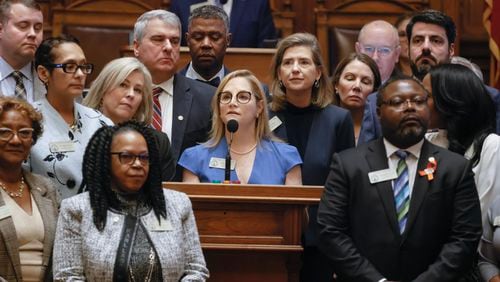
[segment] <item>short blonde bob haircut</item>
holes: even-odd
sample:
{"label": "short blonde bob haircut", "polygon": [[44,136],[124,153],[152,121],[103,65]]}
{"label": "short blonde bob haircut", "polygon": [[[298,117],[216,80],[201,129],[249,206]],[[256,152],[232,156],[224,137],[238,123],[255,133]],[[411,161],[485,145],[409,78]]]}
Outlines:
{"label": "short blonde bob haircut", "polygon": [[333,102],[333,87],[330,83],[325,65],[324,65],[318,41],[314,35],[307,33],[294,33],[281,40],[277,46],[277,50],[273,58],[271,66],[271,77],[272,81],[271,86],[272,99],[271,108],[274,111],[278,111],[284,109],[286,102],[286,89],[279,78],[279,72],[286,50],[292,47],[302,46],[307,47],[311,50],[313,62],[320,71],[322,75],[318,81],[317,87],[313,85],[311,96],[311,104],[320,108],[324,108]]}
{"label": "short blonde bob haircut", "polygon": [[151,123],[152,117],[152,80],[150,72],[147,69],[139,60],[133,57],[124,57],[113,60],[106,65],[92,84],[87,95],[86,96],[83,101],[84,105],[101,111],[103,98],[106,94],[120,85],[132,72],[137,71],[142,74],[144,78],[143,97],[140,106],[132,118],[133,119],[142,122]]}
{"label": "short blonde bob haircut", "polygon": [[228,74],[221,82],[214,95],[211,102],[211,106],[213,111],[212,118],[212,127],[209,134],[210,138],[204,145],[208,147],[214,147],[218,145],[221,139],[225,137],[225,129],[226,127],[220,116],[220,109],[219,96],[229,81],[235,78],[240,77],[245,79],[250,83],[253,97],[255,97],[256,103],[262,103],[262,111],[256,119],[255,126],[255,137],[258,143],[261,139],[276,140],[269,127],[269,120],[266,105],[267,107],[267,101],[260,82],[252,72],[248,70],[238,70]]}

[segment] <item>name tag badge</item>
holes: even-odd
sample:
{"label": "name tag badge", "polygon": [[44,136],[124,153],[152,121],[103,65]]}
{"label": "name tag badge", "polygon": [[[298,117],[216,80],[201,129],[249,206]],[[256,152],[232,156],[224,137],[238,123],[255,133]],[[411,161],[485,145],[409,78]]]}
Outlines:
{"label": "name tag badge", "polygon": [[65,141],[61,142],[53,142],[49,143],[49,149],[51,153],[55,153],[74,152],[75,150],[75,143],[71,141]]}
{"label": "name tag badge", "polygon": [[496,216],[494,219],[494,223],[493,224],[495,227],[500,226],[500,216]]}
{"label": "name tag badge", "polygon": [[10,217],[11,215],[10,211],[6,205],[0,207],[0,220],[1,220],[5,218]]}
{"label": "name tag badge", "polygon": [[166,220],[163,218],[160,219],[160,221],[159,223],[156,217],[155,217],[151,219],[150,226],[150,231],[154,232],[171,231],[173,230],[173,227],[169,219]]}
{"label": "name tag badge", "polygon": [[[225,159],[223,158],[219,158],[213,157],[210,159],[209,166],[211,168],[225,169]],[[234,171],[236,163],[235,160],[231,160],[231,165],[230,169]]]}
{"label": "name tag badge", "polygon": [[367,173],[371,184],[373,184],[386,181],[395,179],[397,178],[397,174],[395,169],[392,169],[388,168],[390,169],[385,169],[371,172]]}
{"label": "name tag badge", "polygon": [[269,126],[271,131],[273,131],[277,128],[282,124],[282,122],[279,118],[278,116],[275,116],[269,120]]}

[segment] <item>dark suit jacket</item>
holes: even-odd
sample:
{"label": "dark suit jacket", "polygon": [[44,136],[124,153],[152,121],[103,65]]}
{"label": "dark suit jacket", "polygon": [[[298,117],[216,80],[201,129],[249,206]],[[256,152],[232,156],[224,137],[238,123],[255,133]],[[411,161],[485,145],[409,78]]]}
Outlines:
{"label": "dark suit jacket", "polygon": [[481,211],[470,163],[461,156],[424,141],[418,163],[417,170],[425,169],[429,157],[433,156],[437,162],[437,168],[432,181],[417,174],[412,191],[407,224],[404,233],[400,235],[397,221],[392,182],[388,181],[370,184],[367,173],[388,168],[388,163],[382,138],[377,140],[340,153],[334,156],[331,169],[319,207],[318,216],[318,223],[320,227],[320,247],[333,263],[340,281],[377,281],[384,277],[389,280],[404,281],[456,281],[471,267],[481,233]]}
{"label": "dark suit jacket", "polygon": [[156,130],[152,129],[153,135],[157,144],[158,152],[160,154],[161,172],[161,178],[164,182],[173,180],[176,172],[176,161],[173,156],[169,139],[168,140],[168,135],[163,132]]}
{"label": "dark suit jacket", "polygon": [[[174,160],[178,160],[180,156],[185,149],[196,145],[207,140],[208,134],[211,127],[211,111],[210,102],[215,92],[215,88],[207,84],[187,78],[177,73],[174,78],[173,111],[172,138],[171,143],[172,153]],[[175,180],[181,180],[182,176],[182,168],[177,168]]]}
{"label": "dark suit jacket", "polygon": [[[382,136],[380,124],[376,111],[376,100],[379,92],[374,92],[368,96],[365,106],[363,119],[358,140],[358,144],[366,143],[370,141],[374,140]],[[496,133],[500,135],[500,93],[497,89],[487,86],[486,87],[492,98],[497,110],[496,111]]]}
{"label": "dark suit jacket", "polygon": [[[355,146],[355,142],[352,119],[348,111],[333,105],[331,105],[323,109],[317,111],[314,116],[309,135],[308,142],[302,166],[302,181],[303,185],[324,185],[329,172],[329,168],[333,154]],[[314,206],[309,209],[309,226],[305,234],[305,244],[308,246],[317,246],[318,231],[316,219],[317,210],[317,206]],[[270,112],[270,117],[278,116],[283,123],[274,130],[275,135],[283,140],[287,141],[286,121],[284,117],[284,111],[278,112]]]}
{"label": "dark suit jacket", "polygon": [[[59,198],[57,193],[50,180],[44,177],[24,171],[25,182],[29,185],[31,193],[41,215],[44,227],[44,235],[42,265],[42,281],[52,281],[52,270],[51,261],[53,245],[58,214],[59,202]],[[7,217],[0,220],[0,277],[8,281],[22,281],[21,269],[19,253],[19,245],[12,217]],[[0,193],[0,207],[6,205]]]}
{"label": "dark suit jacket", "polygon": [[[233,0],[232,8],[230,18],[230,31],[232,34],[231,47],[263,47],[263,43],[265,39],[277,39],[276,32],[268,0]],[[190,6],[197,3],[206,2],[205,0],[172,0],[170,6],[170,11],[174,13],[180,18],[182,27],[182,45],[186,45],[185,37],[184,35],[188,27],[188,20],[190,13]]]}

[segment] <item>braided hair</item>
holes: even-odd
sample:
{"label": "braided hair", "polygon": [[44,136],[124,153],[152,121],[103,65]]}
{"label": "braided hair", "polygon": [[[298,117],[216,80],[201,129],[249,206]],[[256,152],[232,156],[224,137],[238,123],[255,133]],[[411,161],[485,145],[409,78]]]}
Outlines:
{"label": "braided hair", "polygon": [[84,154],[82,171],[83,177],[82,187],[89,192],[91,207],[93,211],[93,218],[96,228],[102,232],[106,224],[106,217],[109,207],[115,206],[119,206],[119,201],[115,193],[111,188],[111,144],[115,136],[119,134],[132,131],[141,134],[144,138],[147,144],[149,157],[149,172],[146,181],[141,189],[145,196],[147,203],[152,206],[154,213],[160,222],[160,217],[166,218],[166,206],[162,188],[159,153],[157,147],[153,134],[152,129],[145,124],[135,121],[130,121],[113,126],[103,126],[94,133],[87,146]]}

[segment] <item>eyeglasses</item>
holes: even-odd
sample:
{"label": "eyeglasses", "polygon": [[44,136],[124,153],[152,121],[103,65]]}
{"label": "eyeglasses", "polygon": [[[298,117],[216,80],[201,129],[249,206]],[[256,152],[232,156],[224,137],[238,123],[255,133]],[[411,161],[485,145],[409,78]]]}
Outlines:
{"label": "eyeglasses", "polygon": [[58,68],[62,68],[62,69],[65,73],[69,73],[71,74],[76,73],[79,68],[83,73],[88,75],[92,73],[94,67],[93,64],[83,64],[79,65],[75,63],[65,63],[63,64],[51,64],[47,65],[47,67]]}
{"label": "eyeglasses", "polygon": [[111,155],[118,155],[119,160],[121,164],[130,165],[134,164],[137,159],[139,160],[140,164],[144,166],[149,164],[149,155],[144,153],[142,154],[134,154],[127,152],[111,152]]}
{"label": "eyeglasses", "polygon": [[421,108],[425,105],[426,105],[428,98],[428,96],[415,96],[409,99],[403,99],[399,97],[395,97],[385,101],[382,101],[382,103],[398,110],[404,110],[405,108],[409,108],[411,104],[416,108]]}
{"label": "eyeglasses", "polygon": [[9,128],[0,128],[0,140],[4,141],[8,141],[12,139],[15,133],[17,135],[19,139],[25,140],[31,140],[33,135],[34,129],[32,128],[22,128],[16,131],[13,130]]}
{"label": "eyeglasses", "polygon": [[[250,92],[246,91],[241,91],[236,94],[236,101],[240,104],[248,104],[251,99],[252,94]],[[231,92],[220,92],[219,95],[218,100],[219,98],[219,103],[224,104],[228,104],[232,101],[233,95]]]}
{"label": "eyeglasses", "polygon": [[363,53],[367,54],[365,55],[373,56],[373,55],[375,52],[376,51],[378,55],[383,57],[386,56],[390,55],[393,51],[394,49],[390,47],[377,47],[369,45],[365,46],[362,46]]}

